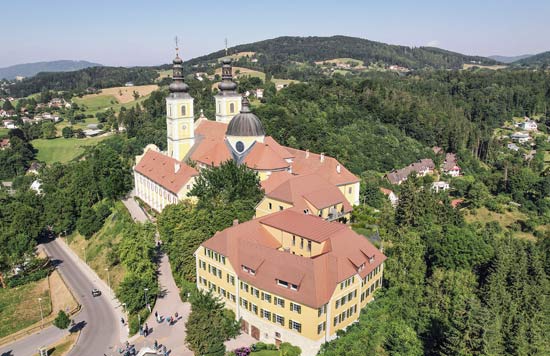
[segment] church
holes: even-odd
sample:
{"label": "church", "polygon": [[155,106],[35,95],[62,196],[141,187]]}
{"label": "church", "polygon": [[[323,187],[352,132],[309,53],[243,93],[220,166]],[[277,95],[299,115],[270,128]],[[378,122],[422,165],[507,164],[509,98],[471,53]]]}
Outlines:
{"label": "church", "polygon": [[[291,208],[320,216],[330,220],[347,220],[352,206],[359,204],[359,179],[350,172],[334,158],[280,145],[271,137],[266,135],[262,122],[252,111],[248,99],[237,92],[237,84],[233,79],[231,58],[222,59],[222,79],[218,86],[219,90],[215,97],[216,121],[207,119],[202,113],[195,120],[194,100],[189,93],[189,86],[185,83],[183,73],[183,60],[177,55],[173,62],[173,81],[169,87],[170,93],[166,99],[167,125],[167,151],[162,153],[156,145],[147,145],[142,156],[137,156],[134,168],[135,195],[159,213],[168,205],[185,199],[201,169],[217,166],[228,160],[233,160],[250,168],[258,173],[266,196],[258,206],[257,217],[277,211]],[[187,163],[194,162],[193,167]]]}
{"label": "church", "polygon": [[277,345],[287,342],[300,347],[303,355],[315,355],[323,343],[337,338],[338,333],[357,321],[363,308],[374,299],[374,292],[382,286],[385,256],[365,237],[356,233],[347,224],[353,206],[359,204],[359,180],[333,157],[283,146],[267,135],[259,118],[252,112],[248,99],[239,95],[232,74],[231,59],[223,59],[222,80],[215,96],[216,120],[209,120],[201,113],[196,120],[188,85],[184,82],[181,59],[177,55],[173,62],[173,80],[167,100],[167,152],[162,152],[154,145],[147,146],[143,155],[137,157],[134,171],[136,195],[159,213],[167,206],[186,198],[201,170],[232,160],[257,172],[265,195],[256,207],[255,219],[241,223],[237,221],[230,227],[217,233],[199,246],[195,252],[197,289],[210,292],[221,300],[226,308],[233,310],[241,325],[241,331],[260,341]]}

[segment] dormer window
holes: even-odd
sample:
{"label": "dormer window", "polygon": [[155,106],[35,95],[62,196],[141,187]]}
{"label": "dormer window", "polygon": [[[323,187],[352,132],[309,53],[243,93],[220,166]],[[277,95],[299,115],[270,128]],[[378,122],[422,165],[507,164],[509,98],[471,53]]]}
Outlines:
{"label": "dormer window", "polygon": [[372,264],[375,260],[375,256],[374,255],[370,257],[369,258],[369,264]]}
{"label": "dormer window", "polygon": [[285,281],[279,280],[277,280],[277,284],[280,286],[287,288],[289,287],[289,283]]}
{"label": "dormer window", "polygon": [[365,267],[365,263],[362,263],[358,268],[358,272],[362,271]]}
{"label": "dormer window", "polygon": [[251,275],[255,275],[255,270],[243,265],[242,266],[242,270],[247,273]]}
{"label": "dormer window", "polygon": [[290,287],[290,289],[296,291],[298,290],[298,286],[294,284],[291,284]]}

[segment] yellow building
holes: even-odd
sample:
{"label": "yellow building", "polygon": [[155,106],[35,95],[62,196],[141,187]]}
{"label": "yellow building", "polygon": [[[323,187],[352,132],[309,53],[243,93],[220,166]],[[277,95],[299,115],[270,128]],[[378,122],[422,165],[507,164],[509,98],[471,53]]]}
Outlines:
{"label": "yellow building", "polygon": [[287,209],[292,209],[296,211],[321,217],[326,220],[332,221],[337,220],[343,222],[349,221],[352,208],[350,203],[340,189],[336,186],[329,183],[318,174],[292,175],[288,172],[284,172],[279,175],[289,175],[286,177],[277,177],[274,175],[269,179],[280,180],[283,183],[268,184],[269,180],[264,181],[263,186],[265,192],[265,196],[256,207],[256,217],[261,217],[279,211]]}
{"label": "yellow building", "polygon": [[197,287],[202,290],[210,290],[224,301],[225,305],[236,313],[237,318],[242,318],[242,330],[258,340],[269,343],[289,342],[300,347],[303,355],[315,355],[322,343],[335,339],[337,330],[344,329],[358,319],[361,309],[372,300],[374,291],[381,286],[385,256],[364,237],[355,233],[346,225],[336,222],[329,222],[316,216],[300,213],[291,209],[282,211],[233,226],[217,234],[202,244],[196,252]]}

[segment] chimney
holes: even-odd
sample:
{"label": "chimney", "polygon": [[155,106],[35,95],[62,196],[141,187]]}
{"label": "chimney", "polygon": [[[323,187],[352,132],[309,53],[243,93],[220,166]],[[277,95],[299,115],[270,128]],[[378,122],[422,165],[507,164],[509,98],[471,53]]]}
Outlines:
{"label": "chimney", "polygon": [[238,219],[234,219],[233,222],[233,226],[237,226],[239,224],[239,220]]}
{"label": "chimney", "polygon": [[324,162],[325,157],[324,153],[321,153],[320,156],[320,161],[321,163]]}
{"label": "chimney", "polygon": [[174,170],[175,168],[175,173],[179,173],[177,172],[179,171],[181,167],[180,163],[175,163]]}
{"label": "chimney", "polygon": [[305,156],[306,159],[309,158],[309,149],[306,149]]}
{"label": "chimney", "polygon": [[339,175],[341,172],[341,166],[339,162],[336,167],[336,170]]}

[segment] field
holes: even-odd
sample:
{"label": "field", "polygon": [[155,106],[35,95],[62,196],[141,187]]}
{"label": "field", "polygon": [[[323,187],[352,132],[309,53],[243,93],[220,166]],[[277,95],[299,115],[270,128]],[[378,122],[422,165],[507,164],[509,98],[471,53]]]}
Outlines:
{"label": "field", "polygon": [[30,142],[38,150],[37,157],[38,160],[46,162],[48,165],[57,162],[66,163],[85,152],[84,151],[86,146],[94,146],[99,142],[107,138],[107,136],[99,136],[97,137],[80,139],[74,138],[65,139],[61,137],[54,139],[37,139]]}
{"label": "field", "polygon": [[476,67],[483,69],[498,70],[507,68],[507,65],[488,65],[470,64],[465,64],[467,63],[463,64],[463,69],[466,70],[471,68]]}
{"label": "field", "polygon": [[354,64],[357,66],[363,66],[364,64],[363,60],[359,60],[351,58],[337,58],[333,59],[314,62],[318,65],[331,64],[333,63],[338,64]]}
{"label": "field", "polygon": [[120,242],[125,224],[132,222],[130,215],[122,202],[118,201],[115,205],[113,212],[106,220],[103,228],[87,240],[82,236],[76,232],[66,238],[69,245],[81,259],[86,261],[91,266],[103,281],[110,284],[115,291],[119,284],[122,280],[126,272],[123,266],[119,264],[110,268],[109,273],[104,269],[110,265],[109,260],[109,255],[113,249],[113,246]]}
{"label": "field", "polygon": [[[498,222],[501,227],[505,229],[509,229],[512,224],[518,221],[522,220],[524,221],[528,219],[525,214],[517,210],[507,211],[500,213],[489,211],[487,208],[484,207],[477,209],[475,214],[468,212],[465,218],[468,223],[477,222],[485,223],[494,221]],[[516,237],[534,240],[533,234],[525,232],[518,231],[513,233]]]}
{"label": "field", "polygon": [[172,76],[172,72],[174,72],[170,69],[166,69],[168,70],[161,70],[157,71],[159,75],[159,78],[157,78],[157,81],[160,81],[165,78],[170,77]]}
{"label": "field", "polygon": [[278,350],[260,350],[262,351],[253,352],[252,351],[251,356],[277,356],[280,354]]}
{"label": "field", "polygon": [[[55,344],[48,347],[48,356],[61,356],[66,355],[69,350],[71,350],[78,337],[78,333],[71,333],[63,338],[62,340]],[[38,356],[38,354],[34,355]]]}
{"label": "field", "polygon": [[[258,71],[246,68],[240,67],[233,67],[233,71],[234,75],[238,78],[242,76],[258,77],[259,78],[263,81],[265,81],[265,73]],[[221,76],[221,68],[217,68],[214,73],[217,74]]]}
{"label": "field", "polygon": [[275,83],[275,85],[281,84],[284,85],[288,85],[294,83],[298,83],[300,82],[296,80],[286,79],[282,79],[272,78],[272,80],[271,81]]}
{"label": "field", "polygon": [[1,128],[0,129],[0,138],[3,137],[7,136],[7,135],[9,131],[9,129]]}
{"label": "field", "polygon": [[48,279],[46,278],[40,281],[27,284],[23,286],[11,289],[0,289],[0,322],[0,338],[25,328],[41,320],[40,306],[37,298],[42,298],[41,304],[44,317],[48,316],[52,310],[50,296],[48,290]]}
{"label": "field", "polygon": [[[154,91],[158,89],[158,85],[143,85],[145,86],[121,87],[117,87],[102,89],[101,93],[97,94],[92,94],[86,95],[81,98],[75,98],[72,100],[80,106],[86,106],[85,114],[94,114],[110,107],[117,112],[122,107],[129,107],[144,100]],[[134,90],[138,92],[140,96],[137,100],[134,99],[133,94]]]}
{"label": "field", "polygon": [[[248,51],[246,52],[241,52],[229,55],[228,57],[232,58],[233,60],[237,60],[243,57],[253,57],[256,53],[257,52]],[[223,58],[218,59],[218,61],[222,61],[221,60],[226,57],[221,57]]]}

